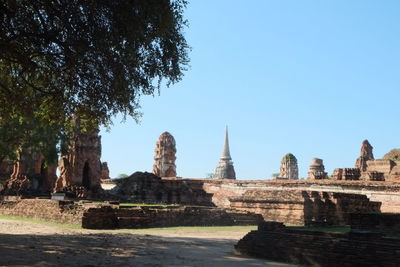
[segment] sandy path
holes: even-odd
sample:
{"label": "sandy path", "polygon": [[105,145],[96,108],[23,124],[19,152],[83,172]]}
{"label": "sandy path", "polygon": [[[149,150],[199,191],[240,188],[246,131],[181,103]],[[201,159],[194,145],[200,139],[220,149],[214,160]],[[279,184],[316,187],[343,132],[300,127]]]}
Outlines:
{"label": "sandy path", "polygon": [[0,219],[0,266],[116,266],[227,266],[231,267],[238,266],[290,266],[288,265],[257,259],[235,256],[233,252],[233,246],[244,233],[233,232],[214,233],[192,233],[181,230],[162,232],[157,232],[157,236],[144,234],[134,234],[128,231],[107,231],[71,230],[34,223]]}

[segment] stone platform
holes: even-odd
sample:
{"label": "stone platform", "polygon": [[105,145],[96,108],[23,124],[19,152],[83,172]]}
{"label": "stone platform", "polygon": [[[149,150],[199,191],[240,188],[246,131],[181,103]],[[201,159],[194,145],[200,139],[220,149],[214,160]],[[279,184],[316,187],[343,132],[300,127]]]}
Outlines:
{"label": "stone platform", "polygon": [[357,212],[367,213],[372,212],[385,212],[400,213],[400,183],[384,181],[319,180],[251,180],[207,179],[171,178],[142,177],[131,179],[127,178],[116,184],[114,190],[122,200],[154,202],[173,203],[189,205],[214,206],[220,208],[225,208],[253,212],[263,215],[265,220],[278,221],[295,224],[325,223],[332,224],[348,224],[348,213]]}

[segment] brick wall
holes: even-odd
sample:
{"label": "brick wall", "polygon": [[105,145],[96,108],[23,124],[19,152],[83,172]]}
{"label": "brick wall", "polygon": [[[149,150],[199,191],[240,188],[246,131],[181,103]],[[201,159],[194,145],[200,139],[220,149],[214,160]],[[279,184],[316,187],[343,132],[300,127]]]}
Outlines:
{"label": "brick wall", "polygon": [[263,223],[258,231],[251,231],[235,245],[236,253],[265,258],[277,261],[317,266],[400,266],[400,259],[399,255],[400,247],[400,239],[384,237],[380,234],[374,233],[361,233],[353,232],[340,234],[295,230],[291,230],[281,225],[276,225],[268,226],[268,223]]}
{"label": "brick wall", "polygon": [[60,201],[45,199],[24,199],[16,201],[0,201],[0,214],[7,215],[18,216],[62,223],[81,224],[81,220],[83,213],[84,207],[75,203],[71,201]]}
{"label": "brick wall", "polygon": [[394,233],[400,234],[400,214],[384,213],[368,213],[362,214],[358,213],[350,214],[350,224],[352,229],[357,230],[363,230],[368,229],[372,230],[391,234]]}
{"label": "brick wall", "polygon": [[180,226],[217,226],[240,225],[255,225],[264,220],[261,215],[254,214],[246,212],[241,212],[216,208],[198,207],[189,207],[163,208],[142,207],[134,208],[121,208],[117,209],[109,207],[95,208],[91,208],[85,211],[82,220],[82,224],[83,228],[96,229],[135,228],[163,227]]}

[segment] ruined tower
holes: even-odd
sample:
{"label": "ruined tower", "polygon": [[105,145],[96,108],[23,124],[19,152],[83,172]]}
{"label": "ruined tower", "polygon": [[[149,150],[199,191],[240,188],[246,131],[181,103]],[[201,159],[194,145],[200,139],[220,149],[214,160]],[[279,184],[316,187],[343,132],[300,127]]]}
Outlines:
{"label": "ruined tower", "polygon": [[219,179],[236,179],[235,171],[234,168],[231,156],[230,155],[229,145],[228,134],[228,128],[226,127],[225,137],[224,144],[221,157],[215,171],[214,178]]}
{"label": "ruined tower", "polygon": [[78,197],[88,197],[90,192],[95,192],[100,189],[101,165],[100,156],[101,158],[101,136],[98,135],[99,130],[93,130],[89,132],[78,132],[74,134],[70,142],[69,151],[67,155],[62,156],[59,162],[59,166],[60,174],[55,186],[54,191],[62,191],[72,193]]}
{"label": "ruined tower", "polygon": [[323,162],[323,160],[318,158],[313,158],[309,167],[308,178],[309,179],[326,179],[327,177],[327,173],[325,172],[325,168]]}
{"label": "ruined tower", "polygon": [[[24,195],[42,193],[50,193],[57,178],[56,173],[56,163],[49,166],[46,165],[44,157],[38,152],[30,148],[23,148],[17,152],[18,156],[17,160],[15,162],[9,161],[5,161],[7,168],[7,173],[9,177],[5,186],[4,194],[11,195]],[[10,174],[10,168],[12,165],[12,171]]]}
{"label": "ruined tower", "polygon": [[155,155],[154,159],[155,161],[153,167],[153,173],[158,176],[163,177],[176,177],[176,167],[175,163],[176,157],[176,143],[174,138],[169,132],[165,132],[160,135],[159,139],[156,144]]}
{"label": "ruined tower", "polygon": [[368,141],[369,140],[364,140],[362,143],[360,154],[360,157],[358,157],[355,164],[355,168],[358,168],[363,172],[367,171],[367,162],[368,160],[372,160],[374,159],[373,152],[373,148]]}
{"label": "ruined tower", "polygon": [[298,166],[296,157],[293,154],[289,153],[282,158],[281,163],[280,169],[280,173],[279,177],[281,178],[294,179],[298,179]]}

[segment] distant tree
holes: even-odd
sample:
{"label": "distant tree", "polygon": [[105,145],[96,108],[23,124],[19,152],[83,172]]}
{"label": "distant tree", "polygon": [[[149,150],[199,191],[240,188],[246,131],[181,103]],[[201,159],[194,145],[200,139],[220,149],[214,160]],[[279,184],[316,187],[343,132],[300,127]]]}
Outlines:
{"label": "distant tree", "polygon": [[274,178],[279,177],[280,173],[273,173],[272,176]]}
{"label": "distant tree", "polygon": [[215,174],[213,173],[207,173],[206,176],[206,178],[210,179],[214,178]]}
{"label": "distant tree", "polygon": [[129,177],[129,175],[122,173],[124,174],[118,174],[117,178],[125,178]]}
{"label": "distant tree", "polygon": [[[71,114],[78,114],[84,118],[80,130],[84,131],[102,124],[109,126],[114,115],[118,113],[138,119],[140,115],[139,108],[139,100],[142,95],[151,95],[159,91],[161,83],[165,80],[167,85],[180,81],[188,65],[188,46],[183,34],[183,30],[187,24],[183,16],[183,11],[186,5],[186,0],[92,0],[5,0],[0,2],[0,159],[4,157],[13,157],[15,150],[21,146],[38,147],[50,147],[71,134]],[[54,151],[48,151],[44,154],[54,155]]]}
{"label": "distant tree", "polygon": [[400,161],[400,149],[393,149],[387,153],[383,156],[383,159],[386,159],[394,161]]}

